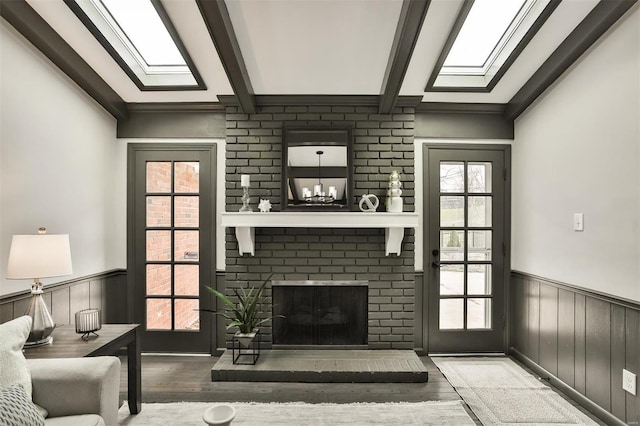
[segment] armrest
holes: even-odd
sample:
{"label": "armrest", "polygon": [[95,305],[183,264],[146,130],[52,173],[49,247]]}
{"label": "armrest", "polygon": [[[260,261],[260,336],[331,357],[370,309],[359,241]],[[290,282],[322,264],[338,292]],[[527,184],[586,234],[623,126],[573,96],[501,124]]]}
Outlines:
{"label": "armrest", "polygon": [[101,416],[107,425],[116,425],[119,406],[120,368],[120,361],[116,356],[52,359],[28,359],[27,362],[31,372],[33,388],[33,401],[48,410],[50,417],[84,414],[97,414]]}

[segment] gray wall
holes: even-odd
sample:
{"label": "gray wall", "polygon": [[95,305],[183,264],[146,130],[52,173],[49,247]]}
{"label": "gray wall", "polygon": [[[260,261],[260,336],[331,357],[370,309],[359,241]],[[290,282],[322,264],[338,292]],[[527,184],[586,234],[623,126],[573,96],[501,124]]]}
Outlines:
{"label": "gray wall", "polygon": [[640,305],[634,302],[588,291],[575,287],[514,271],[511,278],[510,328],[511,352],[540,374],[552,378],[553,382],[574,399],[596,412],[609,423],[620,422],[635,424],[640,420],[640,396],[634,396],[622,390],[622,368],[638,373],[640,366]]}
{"label": "gray wall", "polygon": [[[103,273],[62,282],[45,288],[43,297],[56,325],[75,325],[75,313],[81,309],[94,308],[102,309],[102,323],[127,323],[126,315],[127,309],[126,275],[125,270],[114,270]],[[0,323],[22,316],[28,308],[30,297],[30,292],[21,292],[17,294],[7,295],[0,298]]]}

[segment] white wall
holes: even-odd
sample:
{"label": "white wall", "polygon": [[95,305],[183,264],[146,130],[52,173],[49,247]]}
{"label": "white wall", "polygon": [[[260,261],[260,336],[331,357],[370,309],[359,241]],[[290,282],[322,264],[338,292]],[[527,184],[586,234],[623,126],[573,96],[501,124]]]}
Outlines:
{"label": "white wall", "polygon": [[39,226],[46,226],[50,233],[69,233],[74,272],[71,276],[45,280],[45,284],[88,275],[126,266],[126,233],[124,215],[118,199],[123,196],[121,187],[112,184],[119,181],[115,165],[117,160],[116,120],[87,95],[8,24],[0,19],[1,101],[0,139],[0,296],[29,288],[30,282],[6,280],[6,266],[12,234],[34,234]]}
{"label": "white wall", "polygon": [[[640,301],[640,13],[638,5],[607,33],[533,105],[516,120],[515,139],[512,148],[512,269],[633,300]],[[584,232],[573,232],[573,213],[584,213]]]}

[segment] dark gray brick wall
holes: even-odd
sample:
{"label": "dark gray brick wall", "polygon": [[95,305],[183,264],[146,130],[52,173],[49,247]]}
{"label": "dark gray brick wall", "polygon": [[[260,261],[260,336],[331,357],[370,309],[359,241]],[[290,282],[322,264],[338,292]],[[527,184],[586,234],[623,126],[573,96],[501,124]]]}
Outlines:
{"label": "dark gray brick wall", "polygon": [[[233,288],[257,286],[273,272],[273,280],[367,280],[369,284],[369,311],[368,340],[370,348],[387,348],[410,349],[414,347],[414,307],[415,301],[414,230],[406,230],[401,256],[385,256],[385,229],[354,229],[256,228],[256,256],[240,256],[233,229],[226,230],[226,292],[233,295]],[[413,107],[397,108],[390,115],[379,115],[376,107],[362,106],[273,106],[258,108],[257,114],[242,114],[235,105],[226,109],[226,211],[238,211],[241,205],[240,174],[251,174],[251,205],[256,212],[259,198],[269,198],[275,211],[280,211],[281,159],[282,127],[288,125],[351,125],[354,130],[354,190],[357,201],[364,193],[375,193],[380,199],[383,212],[389,173],[395,169],[400,170],[403,186],[404,211],[414,212],[414,133],[415,111]],[[266,348],[271,344],[271,330],[265,326],[261,332]],[[266,294],[264,310],[270,311],[270,288]]]}

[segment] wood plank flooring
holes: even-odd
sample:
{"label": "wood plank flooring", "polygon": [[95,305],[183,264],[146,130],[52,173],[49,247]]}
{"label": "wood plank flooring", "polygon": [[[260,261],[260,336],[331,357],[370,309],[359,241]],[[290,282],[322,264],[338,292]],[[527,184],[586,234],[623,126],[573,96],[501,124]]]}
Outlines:
{"label": "wood plank flooring", "polygon": [[[460,396],[445,378],[429,357],[423,356],[419,357],[427,369],[430,381],[423,383],[298,383],[274,382],[211,382],[211,368],[219,358],[210,356],[195,356],[143,355],[142,360],[142,403],[156,402],[160,403],[188,401],[195,402],[304,402],[311,403],[402,402],[441,401],[461,400]],[[127,397],[127,379],[126,356],[122,356],[120,398],[123,402]],[[551,386],[559,394],[599,424],[605,424],[557,389]],[[467,405],[466,410],[477,425],[482,425]],[[527,371],[531,372],[528,368],[514,359],[521,366]]]}
{"label": "wood plank flooring", "polygon": [[[264,382],[211,382],[211,368],[219,357],[203,356],[187,356],[143,355],[142,360],[142,402],[178,402],[182,401],[209,402],[288,402],[327,403],[448,401],[462,399],[429,358],[424,356],[419,358],[426,366],[429,376],[429,381],[425,383],[309,383]],[[126,357],[120,357],[123,364],[121,371],[121,400],[125,400],[127,394]],[[480,425],[475,416],[467,407],[467,411],[477,424]]]}

